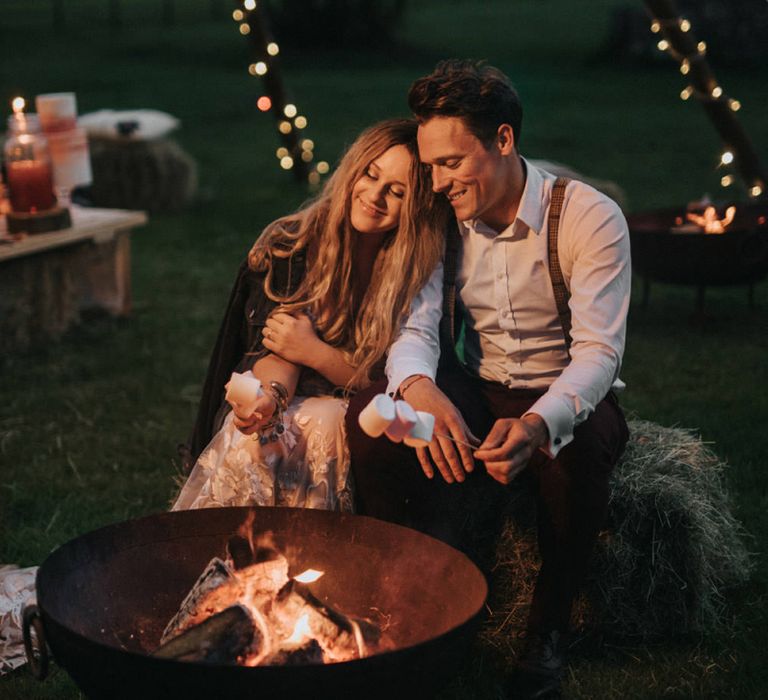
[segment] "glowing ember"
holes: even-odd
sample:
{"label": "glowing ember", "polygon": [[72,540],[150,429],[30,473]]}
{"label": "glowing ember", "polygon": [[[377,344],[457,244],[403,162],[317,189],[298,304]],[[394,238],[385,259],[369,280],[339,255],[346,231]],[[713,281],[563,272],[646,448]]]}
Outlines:
{"label": "glowing ember", "polygon": [[707,206],[702,214],[687,213],[687,219],[703,229],[705,233],[712,233],[719,234],[724,233],[726,228],[733,220],[736,210],[735,206],[728,207],[723,218],[719,220],[715,206]]}
{"label": "glowing ember", "polygon": [[307,584],[312,583],[316,581],[324,575],[324,572],[309,568],[300,574],[294,577],[296,581]]}

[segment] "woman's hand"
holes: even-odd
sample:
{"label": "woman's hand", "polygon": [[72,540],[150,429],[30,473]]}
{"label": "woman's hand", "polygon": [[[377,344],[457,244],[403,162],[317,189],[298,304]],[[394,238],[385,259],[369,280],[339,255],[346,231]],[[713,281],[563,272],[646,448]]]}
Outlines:
{"label": "woman's hand", "polygon": [[318,354],[318,345],[323,343],[318,337],[310,317],[305,313],[300,313],[295,316],[282,312],[277,312],[270,316],[267,321],[263,336],[263,346],[286,361],[311,367],[310,363]]}
{"label": "woman's hand", "polygon": [[277,408],[277,404],[275,399],[271,394],[267,393],[258,399],[254,409],[250,414],[245,414],[236,406],[233,407],[234,418],[233,423],[238,430],[244,434],[250,435],[261,430],[272,418]]}

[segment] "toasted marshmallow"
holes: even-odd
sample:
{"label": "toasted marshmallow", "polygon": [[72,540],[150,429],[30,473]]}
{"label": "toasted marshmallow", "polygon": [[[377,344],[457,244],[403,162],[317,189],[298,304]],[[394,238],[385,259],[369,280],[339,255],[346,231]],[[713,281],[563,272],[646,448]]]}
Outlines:
{"label": "toasted marshmallow", "polygon": [[250,413],[254,410],[257,400],[264,395],[261,386],[261,381],[252,374],[251,370],[243,373],[233,372],[229,381],[225,386],[226,390],[225,399],[234,407],[236,407],[245,413]]}

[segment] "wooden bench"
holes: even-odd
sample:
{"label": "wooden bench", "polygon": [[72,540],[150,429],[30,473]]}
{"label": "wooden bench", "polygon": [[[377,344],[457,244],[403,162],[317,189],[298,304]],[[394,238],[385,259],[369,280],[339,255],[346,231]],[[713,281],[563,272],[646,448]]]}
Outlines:
{"label": "wooden bench", "polygon": [[33,342],[57,338],[80,319],[81,312],[88,309],[99,309],[116,316],[127,316],[131,310],[130,236],[133,228],[146,223],[147,217],[143,212],[122,210],[73,207],[71,212],[73,223],[71,228],[48,233],[29,235],[20,240],[10,241],[6,234],[4,217],[0,218],[0,344],[0,351],[25,349]]}

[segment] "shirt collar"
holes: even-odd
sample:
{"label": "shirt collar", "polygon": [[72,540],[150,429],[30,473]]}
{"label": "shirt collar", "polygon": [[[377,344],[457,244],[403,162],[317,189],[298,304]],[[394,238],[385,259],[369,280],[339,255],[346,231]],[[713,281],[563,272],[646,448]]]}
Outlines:
{"label": "shirt collar", "polygon": [[540,170],[525,159],[521,157],[522,164],[526,175],[526,179],[515,220],[503,231],[497,232],[489,227],[479,218],[463,221],[460,228],[462,234],[467,234],[470,230],[488,237],[494,237],[504,234],[512,234],[517,228],[517,221],[521,222],[528,228],[537,234],[542,231],[545,213],[544,198],[544,179]]}

